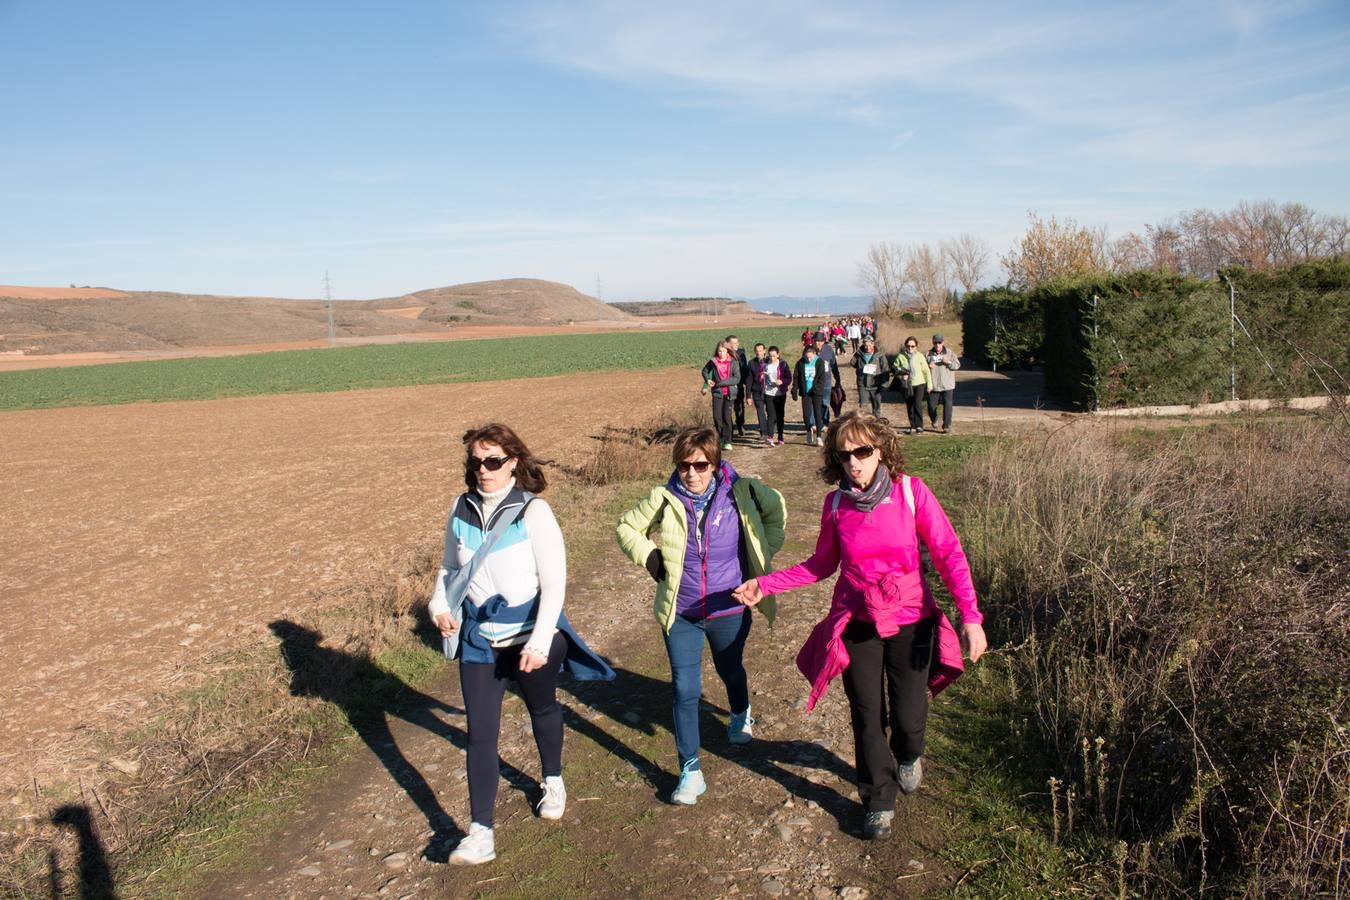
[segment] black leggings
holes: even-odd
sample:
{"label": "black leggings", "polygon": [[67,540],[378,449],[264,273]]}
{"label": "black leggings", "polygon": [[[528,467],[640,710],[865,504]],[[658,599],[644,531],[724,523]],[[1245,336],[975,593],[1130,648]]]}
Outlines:
{"label": "black leggings", "polygon": [[734,396],[726,396],[722,394],[720,388],[714,388],[712,396],[712,405],[714,424],[722,443],[730,443],[733,433],[733,416]]}
{"label": "black leggings", "polygon": [[497,650],[495,663],[471,663],[460,661],[460,678],[468,726],[467,770],[472,821],[491,828],[500,774],[498,750],[502,704],[508,680],[514,679],[529,711],[533,733],[540,756],[543,777],[561,775],[563,732],[562,710],[556,698],[558,673],[566,651],[566,638],[558,632],[554,637],[546,664],[530,673],[520,672],[518,667],[523,645]]}
{"label": "black leggings", "polygon": [[872,623],[855,620],[844,629],[843,641],[851,662],[843,674],[844,688],[849,701],[860,797],[869,812],[894,809],[898,787],[897,763],[911,763],[923,754],[928,706],[928,678],[935,636],[934,618],[902,627],[896,635],[882,639]]}
{"label": "black leggings", "polygon": [[767,423],[764,434],[768,437],[775,437],[779,441],[783,440],[785,406],[787,398],[785,394],[780,394],[765,397]]}
{"label": "black leggings", "polygon": [[925,404],[927,392],[927,385],[919,385],[911,388],[908,399],[908,409],[911,428],[922,431]]}

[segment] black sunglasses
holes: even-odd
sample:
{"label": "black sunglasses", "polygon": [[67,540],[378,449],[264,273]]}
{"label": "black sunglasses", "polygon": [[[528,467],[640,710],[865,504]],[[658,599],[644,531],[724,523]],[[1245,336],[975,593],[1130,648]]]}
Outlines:
{"label": "black sunglasses", "polygon": [[851,449],[853,450],[841,449],[835,451],[836,458],[841,462],[846,462],[850,456],[860,461],[870,458],[877,449],[871,445],[864,445]]}
{"label": "black sunglasses", "polygon": [[470,456],[469,461],[470,468],[474,471],[484,468],[492,472],[498,471],[512,457],[508,456],[497,456],[481,458]]}
{"label": "black sunglasses", "polygon": [[677,471],[682,475],[692,470],[700,474],[706,472],[711,466],[711,462],[706,460],[693,462],[681,461],[676,464]]}

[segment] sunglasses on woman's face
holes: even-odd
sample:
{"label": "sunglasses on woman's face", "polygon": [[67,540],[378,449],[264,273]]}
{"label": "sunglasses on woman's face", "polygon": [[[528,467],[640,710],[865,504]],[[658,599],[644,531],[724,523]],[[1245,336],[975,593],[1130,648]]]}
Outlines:
{"label": "sunglasses on woman's face", "polygon": [[864,445],[850,449],[841,449],[836,451],[836,457],[841,462],[847,462],[850,456],[860,461],[867,459],[875,452],[876,448],[871,445]]}
{"label": "sunglasses on woman's face", "polygon": [[711,462],[706,460],[692,462],[684,461],[677,463],[677,469],[680,474],[687,474],[691,469],[695,472],[701,474],[707,472],[711,466]]}
{"label": "sunglasses on woman's face", "polygon": [[496,456],[481,458],[471,456],[469,461],[472,470],[477,471],[484,468],[491,472],[498,471],[512,457],[506,456]]}

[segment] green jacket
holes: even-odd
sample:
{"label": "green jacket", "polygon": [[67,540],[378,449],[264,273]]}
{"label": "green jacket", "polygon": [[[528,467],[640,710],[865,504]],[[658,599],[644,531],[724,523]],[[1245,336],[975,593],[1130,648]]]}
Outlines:
{"label": "green jacket", "polygon": [[[618,520],[616,531],[619,545],[627,556],[640,565],[645,565],[650,553],[659,546],[648,536],[653,527],[659,527],[660,550],[665,572],[665,579],[656,585],[654,615],[664,630],[669,632],[676,615],[676,598],[680,585],[688,535],[685,505],[666,486],[660,485]],[[767,574],[773,557],[785,542],[786,508],[781,494],[754,478],[741,476],[732,484],[732,494],[739,514],[748,578]],[[768,596],[756,606],[772,625],[776,612],[774,598]]]}

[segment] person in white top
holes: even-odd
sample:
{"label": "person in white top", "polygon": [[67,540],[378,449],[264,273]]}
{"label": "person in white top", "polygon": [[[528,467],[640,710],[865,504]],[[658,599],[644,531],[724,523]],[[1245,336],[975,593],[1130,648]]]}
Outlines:
{"label": "person in white top", "polygon": [[[469,865],[494,860],[493,812],[500,775],[497,750],[503,697],[509,680],[515,680],[528,710],[541,762],[543,796],[536,809],[542,819],[561,819],[567,802],[561,767],[564,721],[555,693],[560,669],[569,652],[569,640],[560,626],[566,583],[566,549],[561,531],[548,502],[531,496],[547,486],[540,464],[510,427],[494,423],[465,433],[465,479],[469,490],[457,497],[447,522],[445,556],[428,612],[441,633],[456,642],[468,734],[467,767],[472,821],[468,833],[448,859],[452,864]],[[474,572],[461,598],[448,597],[447,586],[464,569]],[[485,560],[474,559],[486,541],[491,541]]]}

